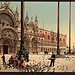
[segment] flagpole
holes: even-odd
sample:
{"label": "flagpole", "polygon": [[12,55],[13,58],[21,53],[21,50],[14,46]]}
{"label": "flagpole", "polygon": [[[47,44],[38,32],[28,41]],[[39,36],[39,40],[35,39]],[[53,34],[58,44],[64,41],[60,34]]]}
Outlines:
{"label": "flagpole", "polygon": [[24,1],[22,0],[21,3],[21,38],[20,51],[20,58],[22,54],[23,56],[26,61],[26,52],[25,45],[24,32]]}
{"label": "flagpole", "polygon": [[21,40],[24,39],[24,1],[21,1]]}
{"label": "flagpole", "polygon": [[71,0],[70,2],[69,13],[69,53],[71,53]]}
{"label": "flagpole", "polygon": [[58,2],[58,25],[57,36],[57,54],[59,55],[60,54],[59,47],[59,0]]}
{"label": "flagpole", "polygon": [[22,42],[23,44],[22,39],[24,39],[24,26],[23,28],[24,20],[24,16],[23,18],[24,12],[24,3],[25,2],[21,1],[21,43],[20,52],[22,49]]}

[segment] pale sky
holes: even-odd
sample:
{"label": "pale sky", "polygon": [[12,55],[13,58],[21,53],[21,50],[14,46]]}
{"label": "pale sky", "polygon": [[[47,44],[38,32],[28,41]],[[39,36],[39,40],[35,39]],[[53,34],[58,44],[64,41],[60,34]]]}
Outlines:
{"label": "pale sky", "polygon": [[[58,2],[25,2],[25,17],[26,15],[26,11],[28,11],[29,20],[31,21],[31,17],[33,16],[33,22],[37,13],[38,23],[38,27],[43,28],[43,19],[44,21],[44,29],[49,30],[51,31],[53,27],[54,32],[57,32],[57,23],[58,9]],[[69,43],[68,39],[70,38],[68,36],[69,32],[69,2],[60,2],[60,33],[66,35],[67,35],[67,46],[68,44],[69,46],[68,42]],[[71,2],[71,46],[73,46],[73,42],[75,42],[75,24],[74,26],[75,22],[75,2]],[[10,6],[13,6],[13,8],[11,9],[16,10],[16,6],[18,6],[19,17],[21,17],[21,2],[17,1],[18,2],[10,2]]]}

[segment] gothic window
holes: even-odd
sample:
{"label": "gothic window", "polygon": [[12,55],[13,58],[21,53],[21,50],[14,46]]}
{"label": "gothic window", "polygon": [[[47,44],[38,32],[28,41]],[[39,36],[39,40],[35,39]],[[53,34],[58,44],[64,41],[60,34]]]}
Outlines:
{"label": "gothic window", "polygon": [[39,32],[42,33],[42,31]]}
{"label": "gothic window", "polygon": [[54,37],[52,37],[52,40],[54,40]]}
{"label": "gothic window", "polygon": [[49,41],[50,37],[48,34],[48,39]]}
{"label": "gothic window", "polygon": [[42,31],[40,31],[40,35],[42,35]]}
{"label": "gothic window", "polygon": [[63,39],[63,42],[65,42],[65,39]]}
{"label": "gothic window", "polygon": [[44,33],[47,34],[47,32]]}
{"label": "gothic window", "polygon": [[61,41],[62,41],[61,37],[60,40]]}

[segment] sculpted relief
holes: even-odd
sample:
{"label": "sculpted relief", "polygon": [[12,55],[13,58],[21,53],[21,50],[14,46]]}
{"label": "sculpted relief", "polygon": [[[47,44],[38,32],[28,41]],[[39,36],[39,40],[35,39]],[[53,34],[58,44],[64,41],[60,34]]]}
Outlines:
{"label": "sculpted relief", "polygon": [[3,32],[3,33],[2,37],[5,38],[15,39],[15,37],[13,33],[13,32],[6,30],[4,31]]}
{"label": "sculpted relief", "polygon": [[14,24],[11,18],[6,14],[2,14],[4,13],[0,14],[0,19],[2,23],[4,22],[6,24],[14,25]]}

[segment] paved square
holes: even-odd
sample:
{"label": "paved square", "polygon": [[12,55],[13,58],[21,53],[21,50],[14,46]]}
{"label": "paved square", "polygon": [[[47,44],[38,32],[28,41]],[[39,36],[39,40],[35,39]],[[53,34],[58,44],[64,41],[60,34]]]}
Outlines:
{"label": "paved square", "polygon": [[[54,72],[75,72],[75,55],[66,55],[66,57],[68,57],[68,58],[56,58],[56,60],[55,60],[55,66],[54,67],[49,67],[50,64],[50,60],[47,59],[51,57],[51,54],[48,55],[45,55],[43,54],[41,55],[41,54],[38,54],[39,55],[35,54],[33,55],[33,54],[31,54],[29,56],[30,61],[27,63],[26,61],[25,64],[27,65],[27,64],[29,65],[32,66],[32,65],[36,65],[36,66],[34,66],[34,68],[36,67],[36,70],[34,71],[34,69],[32,69],[33,72],[53,72],[54,71]],[[16,69],[16,68],[14,69],[13,68],[7,68],[6,70],[5,67],[3,67],[3,65],[2,65],[2,59],[0,59],[0,67],[1,67],[1,69],[0,72],[19,72],[20,70],[19,69]],[[8,59],[9,59],[11,55],[5,55],[6,59],[5,59],[7,64],[8,63]],[[0,58],[1,58],[1,55],[0,55]],[[24,72],[26,72],[23,70]],[[30,72],[30,70],[29,71]],[[38,70],[36,71],[36,70]],[[37,67],[36,66],[37,66]]]}

